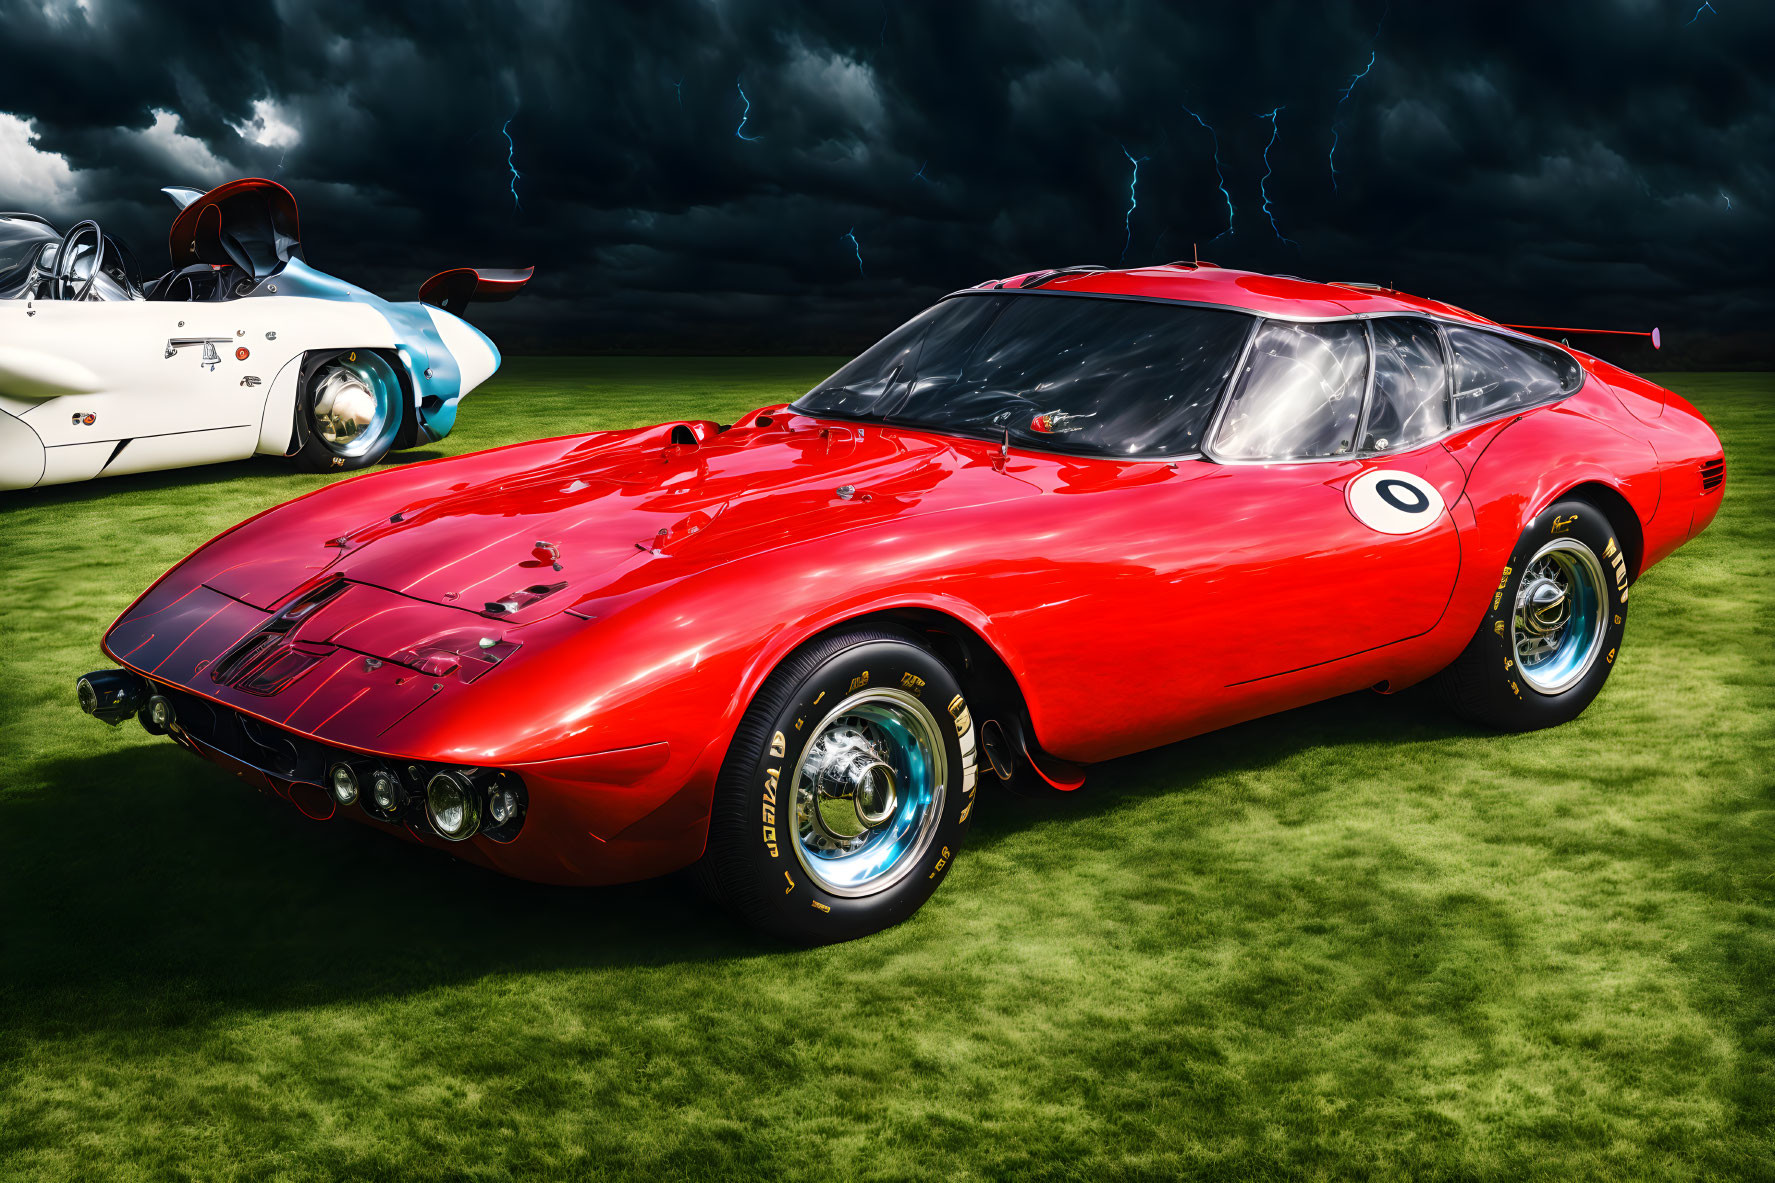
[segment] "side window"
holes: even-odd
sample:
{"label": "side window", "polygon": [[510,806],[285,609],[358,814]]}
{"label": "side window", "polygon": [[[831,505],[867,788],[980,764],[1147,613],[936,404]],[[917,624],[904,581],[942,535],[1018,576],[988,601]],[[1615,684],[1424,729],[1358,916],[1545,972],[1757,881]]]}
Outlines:
{"label": "side window", "polygon": [[1387,317],[1369,321],[1374,343],[1374,387],[1362,445],[1364,451],[1400,450],[1437,436],[1448,430],[1447,369],[1437,328],[1429,321],[1415,318]]}
{"label": "side window", "polygon": [[1217,457],[1232,460],[1278,460],[1326,457],[1353,452],[1367,379],[1368,347],[1363,324],[1351,320],[1310,325],[1268,320],[1261,325],[1216,428],[1213,450]]}
{"label": "side window", "polygon": [[1457,422],[1468,423],[1505,411],[1549,401],[1576,390],[1582,381],[1582,370],[1568,354],[1548,346],[1537,345],[1477,329],[1450,326],[1445,330],[1451,351],[1454,380],[1454,409]]}

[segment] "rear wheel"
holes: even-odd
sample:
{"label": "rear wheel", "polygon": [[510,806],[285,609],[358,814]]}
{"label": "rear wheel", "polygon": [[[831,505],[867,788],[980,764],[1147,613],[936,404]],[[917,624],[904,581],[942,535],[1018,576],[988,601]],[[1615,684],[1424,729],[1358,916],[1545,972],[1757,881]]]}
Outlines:
{"label": "rear wheel", "polygon": [[960,689],[948,668],[912,636],[892,629],[851,629],[819,639],[791,656],[765,682],[742,719],[720,773],[710,824],[709,843],[697,874],[712,897],[751,923],[796,943],[820,944],[856,938],[893,925],[915,912],[942,882],[965,838],[977,789],[975,728]]}
{"label": "rear wheel", "polygon": [[1436,679],[1446,702],[1464,717],[1506,730],[1531,730],[1566,722],[1581,713],[1600,691],[1616,661],[1624,632],[1630,586],[1625,555],[1608,517],[1587,502],[1568,500],[1557,503],[1535,519],[1520,538],[1478,631],[1461,656]]}
{"label": "rear wheel", "polygon": [[364,468],[381,459],[392,446],[401,423],[403,400],[401,383],[389,361],[372,350],[348,350],[320,358],[312,358],[307,362],[297,410],[301,445],[292,458],[298,467],[314,472],[338,472]]}

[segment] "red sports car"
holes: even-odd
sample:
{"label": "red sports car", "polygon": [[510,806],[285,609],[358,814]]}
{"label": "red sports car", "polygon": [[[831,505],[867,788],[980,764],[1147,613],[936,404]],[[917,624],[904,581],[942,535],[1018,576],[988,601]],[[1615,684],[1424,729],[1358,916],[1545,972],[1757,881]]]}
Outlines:
{"label": "red sports car", "polygon": [[1461,714],[1509,730],[1570,720],[1597,695],[1620,653],[1632,581],[1710,523],[1725,480],[1720,440],[1687,401],[1616,367],[1437,302],[1363,284],[1314,282],[1187,264],[1127,270],[1066,269],[994,281],[944,298],[798,399],[722,424],[693,421],[543,440],[341,480],[226,531],[162,577],[110,627],[103,650],[124,667],[80,679],[84,708],[113,724],[130,715],[320,819],[344,816],[518,877],[561,884],[605,884],[694,867],[713,895],[752,922],[802,943],[854,938],[906,918],[937,888],[962,849],[983,778],[1071,790],[1089,764],[1364,687],[1390,692],[1434,676]]}

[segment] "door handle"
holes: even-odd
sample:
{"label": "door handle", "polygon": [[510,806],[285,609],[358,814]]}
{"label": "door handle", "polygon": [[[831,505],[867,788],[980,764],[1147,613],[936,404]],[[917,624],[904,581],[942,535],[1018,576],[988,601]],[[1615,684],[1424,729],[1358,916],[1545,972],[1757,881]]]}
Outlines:
{"label": "door handle", "polygon": [[203,346],[203,352],[199,362],[200,366],[207,367],[213,372],[221,360],[215,345],[229,343],[233,338],[225,337],[192,337],[190,338],[168,338],[163,356],[169,359],[175,357],[179,349],[190,346],[199,345]]}

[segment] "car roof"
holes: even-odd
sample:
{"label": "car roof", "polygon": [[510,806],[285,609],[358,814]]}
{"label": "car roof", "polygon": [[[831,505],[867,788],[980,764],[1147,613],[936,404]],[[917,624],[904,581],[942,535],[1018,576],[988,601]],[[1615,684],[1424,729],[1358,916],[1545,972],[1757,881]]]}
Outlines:
{"label": "car roof", "polygon": [[1343,281],[1321,282],[1284,275],[1271,275],[1185,261],[1161,265],[1122,269],[1090,267],[1062,268],[1030,272],[976,285],[975,290],[1031,290],[1162,299],[1240,309],[1271,317],[1311,320],[1386,313],[1418,313],[1490,326],[1497,323],[1464,309],[1373,284]]}

